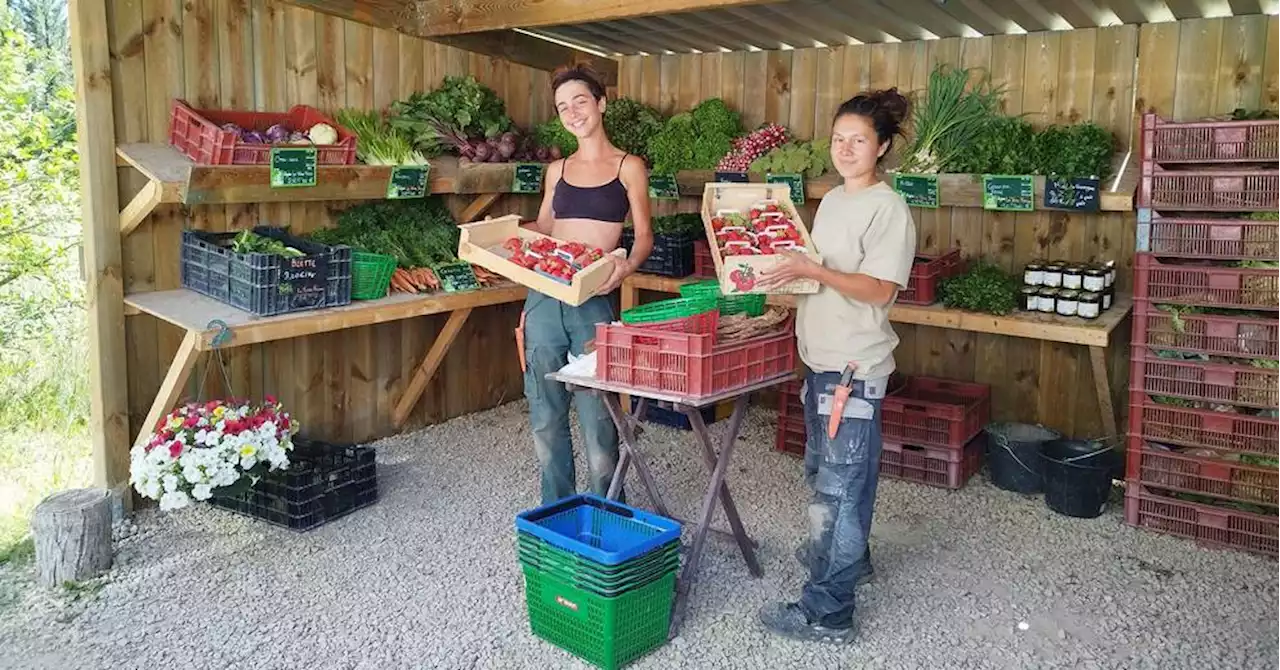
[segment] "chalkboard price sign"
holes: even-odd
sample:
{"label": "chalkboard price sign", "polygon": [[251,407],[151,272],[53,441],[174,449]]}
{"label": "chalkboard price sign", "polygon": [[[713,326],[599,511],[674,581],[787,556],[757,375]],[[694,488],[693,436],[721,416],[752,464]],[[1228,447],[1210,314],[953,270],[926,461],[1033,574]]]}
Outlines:
{"label": "chalkboard price sign", "polygon": [[270,150],[270,184],[272,188],[297,187],[306,187],[315,186],[317,182],[317,150],[313,147],[275,147]]}
{"label": "chalkboard price sign", "polygon": [[1034,178],[1029,175],[983,175],[983,207],[987,210],[1010,211],[1019,211],[1026,212],[1034,210]]}
{"label": "chalkboard price sign", "polygon": [[804,204],[805,198],[803,176],[799,174],[766,174],[766,182],[773,183],[786,184],[790,186],[791,196],[793,203],[798,206]]}
{"label": "chalkboard price sign", "polygon": [[283,259],[278,285],[278,289],[281,294],[289,295],[290,305],[293,309],[319,307],[325,305],[328,282],[328,257],[324,255],[313,255],[301,257]]}
{"label": "chalkboard price sign", "polygon": [[393,165],[386,196],[389,199],[401,199],[424,198],[428,190],[429,165]]}
{"label": "chalkboard price sign", "polygon": [[939,208],[939,200],[938,180],[936,175],[913,175],[902,174],[894,176],[894,187],[903,197],[909,206],[929,208]]}
{"label": "chalkboard price sign", "polygon": [[449,293],[479,289],[480,285],[470,264],[465,262],[436,264],[433,269],[444,290]]}
{"label": "chalkboard price sign", "polygon": [[1100,180],[1093,178],[1067,178],[1050,176],[1046,180],[1044,202],[1046,208],[1085,212],[1096,212],[1100,210]]}
{"label": "chalkboard price sign", "polygon": [[679,188],[675,175],[667,174],[651,174],[649,178],[649,196],[654,199],[671,200],[679,200]]}
{"label": "chalkboard price sign", "polygon": [[537,193],[541,191],[545,165],[538,163],[517,163],[515,166],[512,193]]}
{"label": "chalkboard price sign", "polygon": [[715,182],[720,183],[749,183],[749,178],[747,172],[720,171],[715,171]]}

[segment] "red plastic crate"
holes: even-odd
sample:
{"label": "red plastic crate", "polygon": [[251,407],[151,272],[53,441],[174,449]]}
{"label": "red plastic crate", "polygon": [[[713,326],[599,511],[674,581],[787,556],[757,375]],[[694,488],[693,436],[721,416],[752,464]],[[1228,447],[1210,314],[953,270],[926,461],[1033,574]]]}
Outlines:
{"label": "red plastic crate", "polygon": [[1213,456],[1189,454],[1151,448],[1140,436],[1130,436],[1126,456],[1127,461],[1126,478],[1145,485],[1259,505],[1276,506],[1280,487],[1280,472],[1274,467],[1254,466]]}
{"label": "red plastic crate", "polygon": [[598,324],[596,333],[597,378],[631,388],[665,392],[693,398],[709,396],[795,372],[796,355],[793,329],[790,319],[785,326],[774,333],[733,344],[718,346],[714,344],[714,335],[667,332],[613,324]]}
{"label": "red plastic crate", "polygon": [[988,385],[953,381],[927,377],[908,377],[903,386],[886,396],[882,404],[882,430],[885,440],[920,446],[960,449],[970,442],[990,420],[990,389]]}
{"label": "red plastic crate", "polygon": [[1141,350],[1135,350],[1131,363],[1130,388],[1150,395],[1171,397],[1194,401],[1274,410],[1280,403],[1280,371],[1246,365],[1224,364],[1161,358]]}
{"label": "red plastic crate", "polygon": [[1137,252],[1166,257],[1231,260],[1274,260],[1280,256],[1280,225],[1275,221],[1194,217],[1166,217],[1150,212],[1150,221],[1144,221],[1145,213],[1140,213],[1137,231]]}
{"label": "red plastic crate", "polygon": [[1145,113],[1142,119],[1142,160],[1169,164],[1182,163],[1275,162],[1280,159],[1280,121],[1272,120],[1174,122],[1165,120],[1153,113]]}
{"label": "red plastic crate", "polygon": [[775,451],[791,454],[802,458],[805,452],[807,431],[804,420],[785,417],[779,417],[776,434]]}
{"label": "red plastic crate", "polygon": [[286,113],[221,110],[196,110],[180,99],[172,102],[169,132],[170,144],[197,164],[214,165],[245,164],[269,164],[271,145],[241,143],[234,132],[222,130],[221,125],[233,123],[246,130],[264,131],[276,123],[284,123],[294,130],[303,131],[318,123],[325,123],[337,130],[338,140],[337,144],[317,146],[317,163],[321,165],[350,165],[356,162],[357,137],[314,107],[299,104]]}
{"label": "red plastic crate", "polygon": [[709,243],[705,240],[696,240],[694,243],[694,276],[702,278],[715,278],[717,275],[712,254],[710,250]]}
{"label": "red plastic crate", "polygon": [[1273,268],[1238,268],[1169,264],[1160,261],[1148,254],[1136,254],[1134,297],[1162,303],[1254,310],[1276,311],[1280,307],[1280,272]]}
{"label": "red plastic crate", "polygon": [[1273,556],[1277,555],[1280,532],[1280,521],[1276,517],[1193,503],[1154,494],[1137,482],[1129,481],[1126,489],[1125,520],[1129,525],[1188,538],[1206,545],[1243,550]]}
{"label": "red plastic crate", "polygon": [[938,300],[938,286],[942,280],[954,276],[962,271],[963,265],[959,249],[953,249],[941,255],[916,254],[907,287],[898,293],[896,302],[917,305],[930,305]]}
{"label": "red plastic crate", "polygon": [[1199,314],[1181,314],[1176,317],[1171,313],[1158,309],[1145,300],[1135,301],[1133,343],[1159,349],[1218,356],[1276,360],[1280,351],[1280,323],[1274,318],[1241,317]]}
{"label": "red plastic crate", "polygon": [[1275,211],[1280,203],[1280,171],[1273,169],[1188,170],[1182,171],[1167,170],[1149,163],[1143,163],[1143,171],[1138,187],[1137,206],[1159,210],[1244,212],[1249,211]]}
{"label": "red plastic crate", "polygon": [[1273,457],[1280,457],[1280,420],[1274,417],[1259,416],[1161,404],[1154,401],[1145,392],[1131,391],[1129,416],[1130,434],[1143,436],[1149,441],[1178,446],[1213,449],[1218,451],[1247,453]]}
{"label": "red plastic crate", "polygon": [[955,490],[963,487],[971,477],[981,469],[984,457],[984,445],[982,439],[974,439],[961,449],[910,446],[885,441],[882,451],[879,471],[881,476]]}

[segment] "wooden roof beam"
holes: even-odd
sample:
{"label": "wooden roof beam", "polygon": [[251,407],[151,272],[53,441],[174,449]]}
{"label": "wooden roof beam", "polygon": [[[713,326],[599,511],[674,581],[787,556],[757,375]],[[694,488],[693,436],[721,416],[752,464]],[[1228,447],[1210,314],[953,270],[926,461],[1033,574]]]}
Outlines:
{"label": "wooden roof beam", "polygon": [[468,51],[502,59],[543,71],[552,71],[561,66],[586,63],[602,76],[606,87],[617,85],[618,61],[581,50],[510,30],[492,30],[450,35],[431,35],[407,15],[407,5],[397,0],[282,0],[284,3],[376,27],[395,31]]}

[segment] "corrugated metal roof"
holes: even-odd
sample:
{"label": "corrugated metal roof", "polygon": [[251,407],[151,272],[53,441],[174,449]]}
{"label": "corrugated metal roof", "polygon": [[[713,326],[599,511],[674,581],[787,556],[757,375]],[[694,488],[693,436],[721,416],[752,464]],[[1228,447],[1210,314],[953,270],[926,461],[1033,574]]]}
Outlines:
{"label": "corrugated metal roof", "polygon": [[630,55],[765,50],[1010,34],[1239,15],[1276,13],[1280,0],[790,0],[768,4],[658,16],[540,28],[529,31],[609,55]]}

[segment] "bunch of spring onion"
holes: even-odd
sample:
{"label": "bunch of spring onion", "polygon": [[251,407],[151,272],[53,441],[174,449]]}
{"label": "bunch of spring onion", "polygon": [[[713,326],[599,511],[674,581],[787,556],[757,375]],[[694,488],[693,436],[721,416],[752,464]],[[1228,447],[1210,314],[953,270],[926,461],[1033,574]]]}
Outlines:
{"label": "bunch of spring onion", "polygon": [[415,150],[409,138],[389,124],[379,112],[350,109],[343,109],[336,114],[336,118],[339,123],[357,135],[357,157],[361,162],[371,165],[423,165],[428,163],[428,159],[419,152]]}
{"label": "bunch of spring onion", "polygon": [[932,71],[922,100],[916,99],[913,115],[913,137],[904,154],[899,171],[903,173],[935,173],[948,171],[959,155],[969,149],[982,134],[990,130],[990,123],[998,114],[1004,89],[991,84],[990,72],[978,71],[941,64]]}

